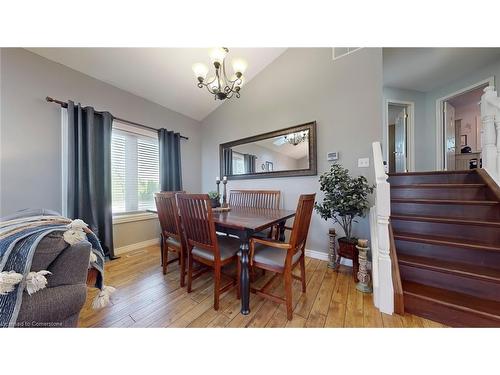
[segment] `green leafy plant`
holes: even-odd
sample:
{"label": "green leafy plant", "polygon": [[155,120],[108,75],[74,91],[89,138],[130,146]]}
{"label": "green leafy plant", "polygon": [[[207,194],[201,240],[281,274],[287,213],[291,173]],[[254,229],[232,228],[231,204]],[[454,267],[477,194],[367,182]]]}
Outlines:
{"label": "green leafy plant", "polygon": [[367,179],[363,176],[359,176],[355,178],[351,177],[347,169],[336,163],[334,163],[329,171],[322,174],[319,179],[320,185],[320,189],[325,195],[322,203],[315,202],[315,209],[324,220],[332,219],[341,226],[345,233],[347,241],[351,241],[352,235],[352,221],[356,222],[355,217],[364,217],[369,207],[368,196],[373,193],[374,187],[369,185]]}
{"label": "green leafy plant", "polygon": [[210,191],[209,193],[208,191],[208,195],[210,199],[218,199],[220,198],[220,194],[218,192],[214,191]]}

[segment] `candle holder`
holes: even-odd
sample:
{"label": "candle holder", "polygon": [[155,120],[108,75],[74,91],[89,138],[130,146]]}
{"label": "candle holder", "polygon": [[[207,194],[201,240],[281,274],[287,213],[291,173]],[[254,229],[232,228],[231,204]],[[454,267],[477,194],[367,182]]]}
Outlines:
{"label": "candle holder", "polygon": [[216,182],[217,187],[217,191],[219,202],[220,204],[220,183],[221,181],[217,179]]}
{"label": "candle holder", "polygon": [[370,279],[371,279],[369,271],[367,266],[368,264],[368,251],[369,249],[368,244],[368,240],[359,239],[356,247],[359,253],[358,257],[359,259],[359,270],[357,276],[359,281],[356,286],[356,289],[364,293],[372,293],[373,290],[370,284]]}
{"label": "candle holder", "polygon": [[222,206],[223,208],[227,208],[228,207],[227,200],[227,191],[226,187],[227,183],[227,178],[224,178],[222,182],[223,184],[223,197]]}
{"label": "candle holder", "polygon": [[329,250],[328,257],[329,261],[328,262],[327,267],[333,269],[337,269],[338,265],[338,255],[336,241],[336,232],[334,228],[330,228],[329,231]]}

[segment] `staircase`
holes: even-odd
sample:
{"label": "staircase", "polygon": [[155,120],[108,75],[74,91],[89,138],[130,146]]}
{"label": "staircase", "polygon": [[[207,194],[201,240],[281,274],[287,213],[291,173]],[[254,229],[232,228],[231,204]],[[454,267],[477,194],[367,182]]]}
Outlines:
{"label": "staircase", "polygon": [[389,174],[391,201],[391,212],[390,221],[392,226],[403,291],[404,311],[452,326],[461,327],[500,327],[500,195],[497,185],[481,170],[447,172],[422,172]]}

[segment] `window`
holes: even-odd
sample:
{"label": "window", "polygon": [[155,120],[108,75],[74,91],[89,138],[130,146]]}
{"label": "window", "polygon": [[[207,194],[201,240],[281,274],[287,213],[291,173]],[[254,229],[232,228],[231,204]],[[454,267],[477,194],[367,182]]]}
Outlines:
{"label": "window", "polygon": [[232,173],[235,174],[243,174],[247,173],[245,171],[244,158],[243,154],[233,151],[232,156]]}
{"label": "window", "polygon": [[113,125],[112,136],[111,159],[112,177],[112,214],[139,212],[155,208],[154,193],[159,191],[159,154],[158,141],[156,133],[125,125],[115,121]]}

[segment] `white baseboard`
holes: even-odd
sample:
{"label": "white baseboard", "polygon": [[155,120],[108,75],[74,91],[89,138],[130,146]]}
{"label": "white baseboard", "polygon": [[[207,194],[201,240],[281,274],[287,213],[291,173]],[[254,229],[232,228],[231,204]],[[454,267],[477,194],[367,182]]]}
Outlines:
{"label": "white baseboard", "polygon": [[[305,251],[305,255],[308,257],[324,261],[328,261],[328,253],[323,252],[315,250],[307,249]],[[347,266],[352,267],[352,260],[342,258],[340,262],[340,264]]]}
{"label": "white baseboard", "polygon": [[152,239],[132,244],[121,247],[115,248],[115,255],[120,255],[131,251],[150,246],[158,245],[160,242],[159,243],[159,238],[154,238],[156,239]]}
{"label": "white baseboard", "polygon": [[324,261],[328,261],[328,253],[318,251],[314,250],[306,249],[305,251],[305,255],[308,257]]}

